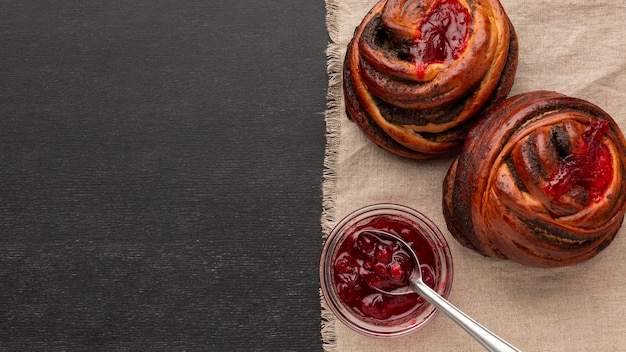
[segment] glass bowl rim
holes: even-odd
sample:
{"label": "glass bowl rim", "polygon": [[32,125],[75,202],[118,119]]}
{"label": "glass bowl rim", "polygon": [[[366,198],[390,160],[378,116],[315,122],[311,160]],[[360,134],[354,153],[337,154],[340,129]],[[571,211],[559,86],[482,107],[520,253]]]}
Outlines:
{"label": "glass bowl rim", "polygon": [[321,253],[319,267],[320,284],[322,293],[327,305],[336,317],[346,325],[356,331],[369,336],[388,338],[399,337],[412,333],[424,327],[437,315],[438,310],[428,302],[424,303],[429,305],[420,313],[412,324],[388,327],[377,326],[370,324],[354,315],[338,301],[336,294],[330,292],[332,278],[331,263],[334,252],[345,239],[342,235],[349,232],[350,224],[354,225],[361,221],[378,216],[387,215],[398,216],[411,223],[419,226],[423,229],[418,232],[430,242],[435,244],[433,250],[438,256],[441,263],[438,274],[440,279],[435,290],[446,299],[449,295],[451,290],[453,278],[453,262],[449,245],[444,235],[435,223],[421,212],[410,207],[394,203],[376,203],[359,208],[351,212],[338,222],[327,236]]}

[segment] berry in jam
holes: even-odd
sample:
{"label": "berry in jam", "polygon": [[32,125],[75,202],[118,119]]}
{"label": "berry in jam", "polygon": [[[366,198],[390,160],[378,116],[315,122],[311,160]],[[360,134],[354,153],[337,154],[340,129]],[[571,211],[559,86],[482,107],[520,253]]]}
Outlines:
{"label": "berry in jam", "polygon": [[433,7],[424,17],[418,27],[418,33],[414,39],[410,50],[416,69],[418,77],[424,77],[426,68],[432,63],[445,63],[456,59],[460,57],[466,48],[470,29],[471,16],[468,10],[461,3],[456,0],[440,0]]}
{"label": "berry in jam", "polygon": [[575,188],[581,188],[585,190],[589,193],[588,204],[602,200],[604,193],[612,181],[613,173],[612,157],[608,148],[602,141],[609,129],[609,124],[605,121],[599,121],[590,124],[582,134],[582,142],[579,148],[559,160],[557,167],[546,181],[543,187],[544,192],[552,197],[557,201],[563,195]]}
{"label": "berry in jam", "polygon": [[425,282],[431,287],[435,287],[435,275],[436,259],[431,246],[416,229],[407,227],[407,224],[391,217],[379,216],[366,224],[354,229],[340,246],[333,264],[333,275],[334,285],[338,295],[346,306],[359,315],[383,321],[408,314],[419,308],[425,301],[416,294],[409,294],[401,296],[392,296],[381,293],[372,287],[389,290],[407,286],[410,274],[415,264],[400,243],[388,237],[380,236],[366,231],[369,229],[386,231],[398,235],[409,243],[420,259],[422,274]]}

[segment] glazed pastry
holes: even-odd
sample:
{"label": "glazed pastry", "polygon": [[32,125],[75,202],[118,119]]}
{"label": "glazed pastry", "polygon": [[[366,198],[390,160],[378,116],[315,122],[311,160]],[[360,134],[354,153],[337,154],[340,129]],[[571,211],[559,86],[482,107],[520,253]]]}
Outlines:
{"label": "glazed pastry", "polygon": [[449,169],[443,185],[443,210],[448,229],[460,243],[486,256],[507,258],[532,267],[554,267],[571,265],[590,259],[611,243],[622,223],[626,207],[624,188],[626,181],[626,142],[618,126],[608,114],[589,102],[552,92],[539,91],[517,95],[502,102],[472,128],[460,153]]}
{"label": "glazed pastry", "polygon": [[364,18],[348,46],[344,63],[343,82],[347,114],[373,142],[392,153],[411,158],[426,158],[455,149],[461,144],[478,113],[506,97],[512,86],[517,65],[518,44],[513,27],[498,0],[475,1],[471,0],[384,0],[377,3]]}

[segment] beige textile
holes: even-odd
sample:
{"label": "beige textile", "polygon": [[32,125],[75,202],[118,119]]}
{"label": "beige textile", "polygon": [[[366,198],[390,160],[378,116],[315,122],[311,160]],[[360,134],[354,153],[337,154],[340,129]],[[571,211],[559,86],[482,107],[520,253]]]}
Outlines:
{"label": "beige textile", "polygon": [[[377,0],[326,0],[328,30],[331,40],[328,49],[329,91],[326,117],[327,137],[322,225],[325,237],[341,218],[357,208],[378,202],[394,202],[415,208],[433,220],[440,228],[450,244],[454,262],[454,278],[450,301],[482,324],[524,351],[626,351],[626,225],[622,229],[612,244],[592,260],[575,266],[553,269],[528,268],[513,262],[483,257],[459,245],[447,230],[441,208],[442,180],[452,160],[449,156],[426,161],[408,160],[393,155],[372,144],[345,115],[341,84],[341,68],[347,44],[355,28]],[[512,94],[541,89],[552,90],[592,102],[607,111],[626,132],[626,5],[623,0],[501,0],[518,33],[520,49],[518,69]],[[396,339],[379,339],[366,337],[352,331],[334,318],[322,300],[322,331],[325,351],[483,351],[482,347],[441,313],[424,329],[408,336]]]}

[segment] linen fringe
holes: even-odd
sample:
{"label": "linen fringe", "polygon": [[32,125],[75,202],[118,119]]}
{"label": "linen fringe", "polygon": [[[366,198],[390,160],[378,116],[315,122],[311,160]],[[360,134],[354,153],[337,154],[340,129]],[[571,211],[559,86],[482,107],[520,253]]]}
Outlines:
{"label": "linen fringe", "polygon": [[[321,220],[322,232],[322,239],[325,240],[334,226],[336,220],[335,216],[337,156],[337,152],[340,146],[341,108],[342,94],[341,86],[342,82],[342,53],[338,41],[339,32],[336,12],[338,5],[336,0],[326,0],[326,25],[330,40],[326,50],[327,62],[327,72],[329,80],[327,95],[327,109],[325,113],[326,135],[326,144],[324,162],[323,181],[322,190],[323,194],[322,201],[322,216]],[[321,332],[324,351],[329,352],[336,352],[335,317],[328,307],[320,291],[321,313]]]}

